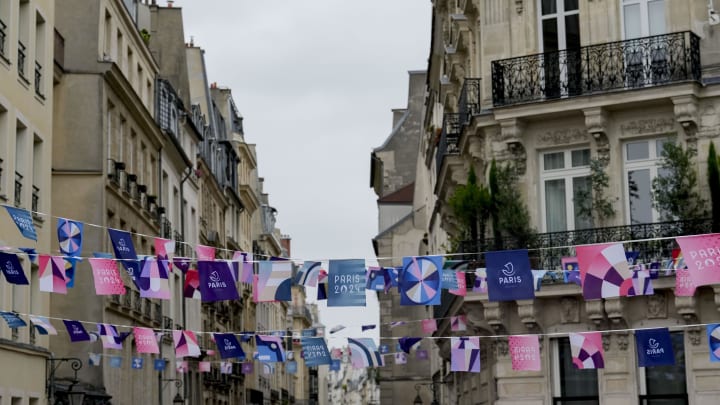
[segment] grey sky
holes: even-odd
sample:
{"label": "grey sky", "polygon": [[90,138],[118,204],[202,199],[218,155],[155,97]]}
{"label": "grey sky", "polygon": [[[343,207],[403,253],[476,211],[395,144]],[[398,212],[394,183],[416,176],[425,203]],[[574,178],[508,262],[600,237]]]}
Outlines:
{"label": "grey sky", "polygon": [[[264,179],[271,205],[279,210],[278,227],[292,238],[292,256],[297,259],[374,258],[371,239],[377,232],[377,211],[375,196],[369,186],[369,162],[371,149],[382,144],[391,129],[391,109],[407,106],[407,71],[425,69],[430,48],[430,0],[288,0],[266,1],[232,0],[177,0],[174,5],[184,8],[185,38],[193,37],[195,44],[204,48],[210,82],[231,88],[237,105],[244,117],[246,141],[257,144],[259,172]],[[326,325],[377,323],[377,301],[372,297],[367,309],[324,309],[322,318]],[[337,335],[360,335],[358,326]]]}

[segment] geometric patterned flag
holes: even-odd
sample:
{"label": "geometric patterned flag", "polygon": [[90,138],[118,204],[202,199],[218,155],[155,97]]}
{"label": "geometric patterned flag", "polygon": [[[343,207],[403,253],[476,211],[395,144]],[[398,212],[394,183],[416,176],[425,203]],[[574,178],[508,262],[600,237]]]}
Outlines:
{"label": "geometric patterned flag", "polygon": [[576,250],[582,284],[583,297],[587,300],[625,296],[628,296],[633,286],[632,278],[633,274],[630,270],[624,248],[621,243],[604,244],[577,246]]}
{"label": "geometric patterned flag", "polygon": [[655,329],[636,330],[635,334],[637,349],[639,367],[646,367],[668,365],[675,365],[675,359],[670,332],[667,328],[659,328]]}
{"label": "geometric patterned flag", "polygon": [[541,368],[539,340],[537,335],[524,335],[520,336],[509,336],[509,350],[511,357],[512,365],[512,369],[518,371],[539,371]]}
{"label": "geometric patterned flag", "polygon": [[254,370],[254,363],[252,362],[244,362],[243,364],[242,362],[241,370],[242,374],[253,374]]}
{"label": "geometric patterned flag", "polygon": [[90,336],[80,322],[72,320],[63,320],[72,342],[85,341],[91,341]]}
{"label": "geometric patterned flag", "polygon": [[573,365],[578,369],[599,369],[604,368],[604,352],[602,344],[602,336],[600,332],[586,332],[582,333],[570,333],[569,337],[571,349]]}
{"label": "geometric patterned flag", "polygon": [[547,274],[548,270],[531,270],[533,276],[534,284],[535,291],[540,291],[543,278],[544,278],[545,274]]}
{"label": "geometric patterned flag", "polygon": [[188,269],[186,273],[185,283],[183,293],[184,298],[201,299],[200,283],[199,274],[198,270],[194,269]]}
{"label": "geometric patterned flag", "polygon": [[188,372],[189,368],[189,366],[188,361],[184,360],[186,361],[176,361],[176,372],[184,374]]}
{"label": "geometric patterned flag", "polygon": [[39,258],[38,274],[39,280],[39,287],[40,291],[54,293],[67,294],[67,285],[65,275],[65,265],[63,257],[59,256],[40,255]]}
{"label": "geometric patterned flag", "polygon": [[579,266],[578,261],[576,257],[563,257],[561,260],[563,275],[565,283],[574,283],[581,286],[581,282]]}
{"label": "geometric patterned flag", "polygon": [[41,335],[57,335],[57,331],[47,318],[39,316],[30,315],[29,318],[31,322],[37,330]]}
{"label": "geometric patterned flag", "polygon": [[92,366],[100,366],[101,362],[102,355],[99,353],[94,353],[90,352],[89,355],[89,364]]}
{"label": "geometric patterned flag", "polygon": [[368,267],[367,276],[366,289],[371,290],[380,291],[384,290],[385,285],[384,280],[384,276],[385,270],[381,267]]}
{"label": "geometric patterned flag", "polygon": [[182,273],[186,273],[189,269],[191,264],[191,259],[187,258],[178,257],[174,257],[173,259],[173,263]]}
{"label": "geometric patterned flag", "polygon": [[13,329],[21,327],[26,327],[27,325],[16,313],[12,312],[0,311],[0,317],[2,317],[10,328],[14,328]]}
{"label": "geometric patterned flag", "polygon": [[467,329],[467,315],[461,315],[457,316],[452,316],[451,319],[451,330],[454,331],[466,331]]}
{"label": "geometric patterned flag", "polygon": [[146,353],[155,354],[159,353],[159,349],[157,340],[154,333],[153,329],[141,327],[134,327],[133,329],[136,348],[137,353]]}
{"label": "geometric patterned flag", "polygon": [[406,354],[402,352],[397,352],[399,353],[395,353],[394,356],[395,364],[399,365],[406,364],[407,362],[407,356]]}
{"label": "geometric patterned flag", "polygon": [[98,332],[102,340],[103,348],[108,349],[113,349],[122,350],[122,340],[119,339],[119,334],[115,326],[110,324],[102,323],[97,324]]}
{"label": "geometric patterned flag", "polygon": [[285,355],[282,346],[282,341],[280,337],[263,335],[256,335],[257,355],[256,359],[265,362],[285,362]]}
{"label": "geometric patterned flag", "polygon": [[[57,233],[59,244],[59,251],[65,256],[77,256],[81,255],[82,245],[83,223],[62,218],[58,218],[57,227]],[[74,274],[76,260],[70,260],[72,276]],[[73,277],[68,277],[69,279]]]}
{"label": "geometric patterned flag", "polygon": [[188,357],[200,357],[201,352],[194,332],[185,330],[173,330],[173,337],[176,355],[177,358]]}
{"label": "geometric patterned flag", "polygon": [[451,337],[451,371],[456,372],[471,372],[480,373],[480,346],[479,337]]}
{"label": "geometric patterned flag", "polygon": [[123,295],[127,292],[123,281],[119,273],[115,260],[111,259],[95,258],[88,259],[92,269],[94,279],[96,295]]}
{"label": "geometric patterned flag", "polygon": [[317,300],[327,300],[328,295],[327,290],[328,284],[327,275],[327,271],[321,269],[318,276],[317,295]]}
{"label": "geometric patterned flag", "polygon": [[253,257],[252,253],[248,253],[239,251],[236,251],[233,256],[232,260],[237,262],[241,267],[239,278],[240,282],[248,284],[252,284],[253,278]]}
{"label": "geometric patterned flag", "polygon": [[175,241],[171,239],[166,239],[155,237],[154,244],[156,255],[158,261],[166,261],[168,264],[168,268],[171,273],[172,271],[172,262],[174,257],[175,245]]}
{"label": "geometric patterned flag", "polygon": [[315,261],[305,261],[303,264],[296,277],[295,284],[302,285],[308,287],[316,287],[317,285],[320,270],[321,262]]}
{"label": "geometric patterned flag", "polygon": [[633,276],[632,281],[633,287],[629,293],[628,296],[639,295],[654,295],[654,290],[651,277],[651,271],[641,264],[642,265],[638,265],[639,269],[633,271]]}
{"label": "geometric patterned flag", "polygon": [[233,363],[231,362],[221,362],[220,365],[220,373],[223,374],[232,374],[232,368]]}
{"label": "geometric patterned flag", "polygon": [[384,366],[384,361],[382,356],[378,351],[375,343],[372,338],[360,338],[356,339],[348,338],[348,343],[351,354],[351,361],[354,368],[358,369],[368,367],[380,367]]}
{"label": "geometric patterned flag", "polygon": [[259,265],[259,272],[254,290],[254,302],[292,301],[291,293],[292,278],[292,263],[288,261],[261,261]]}
{"label": "geometric patterned flag", "polygon": [[428,333],[432,333],[436,331],[437,331],[437,321],[434,319],[425,319],[421,321],[422,329],[422,331],[427,334]]}
{"label": "geometric patterned flag", "polygon": [[711,324],[706,327],[707,332],[708,342],[711,362],[720,362],[720,324]]}
{"label": "geometric patterned flag", "polygon": [[413,347],[417,344],[422,340],[422,338],[410,337],[403,337],[399,339],[398,344],[401,350],[404,352],[409,354]]}
{"label": "geometric patterned flag", "polygon": [[442,284],[442,262],[443,258],[440,256],[419,256],[415,257],[403,257],[403,267],[399,275],[400,305],[440,305],[441,290]]}
{"label": "geometric patterned flag", "polygon": [[15,254],[0,252],[0,269],[4,274],[8,283],[19,285],[29,285],[29,282],[26,276],[18,258]]}
{"label": "geometric patterned flag", "polygon": [[140,278],[147,281],[142,284],[148,287],[140,290],[140,296],[143,298],[155,298],[169,300],[170,296],[168,262],[156,260],[155,258],[150,257],[143,261],[143,264]]}

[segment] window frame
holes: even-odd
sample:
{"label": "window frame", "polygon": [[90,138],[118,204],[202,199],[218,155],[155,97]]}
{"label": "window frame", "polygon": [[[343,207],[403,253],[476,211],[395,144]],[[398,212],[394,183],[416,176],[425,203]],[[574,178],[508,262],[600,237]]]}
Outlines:
{"label": "window frame", "polygon": [[[627,224],[634,225],[631,216],[632,214],[628,175],[630,171],[649,169],[650,173],[650,193],[651,202],[654,203],[652,192],[652,182],[658,175],[662,159],[661,152],[657,148],[657,141],[663,140],[671,142],[675,139],[671,136],[660,136],[656,137],[635,139],[627,139],[623,141],[621,151],[623,159],[623,194],[625,213],[625,220]],[[648,158],[628,161],[627,152],[627,145],[633,143],[639,142],[645,142],[649,143]],[[661,216],[653,204],[651,204],[652,215],[650,223],[656,223],[661,220]],[[642,224],[640,222],[635,224]]]}
{"label": "window frame", "polygon": [[[545,150],[539,152],[539,169],[540,207],[543,232],[548,232],[547,214],[546,191],[545,183],[549,180],[557,180],[562,179],[565,181],[566,225],[566,231],[571,231],[576,230],[576,219],[574,203],[574,198],[573,179],[591,176],[590,165],[577,167],[572,167],[572,152],[579,151],[588,150],[589,154],[593,154],[589,145],[583,145],[570,148]],[[555,169],[545,170],[544,165],[544,159],[545,155],[558,153],[563,152],[563,157],[564,167],[561,169]]]}
{"label": "window frame", "polygon": [[580,0],[578,3],[578,9],[569,11],[565,10],[564,0],[554,0],[556,3],[556,12],[552,14],[542,15],[542,4],[543,0],[537,0],[537,11],[539,52],[544,54],[544,38],[542,33],[543,21],[552,18],[556,19],[558,30],[557,34],[558,36],[558,49],[563,50],[567,49],[566,36],[565,17],[567,16],[580,14]]}
{"label": "window frame", "polygon": [[[619,0],[620,5],[621,23],[621,28],[622,40],[627,40],[641,38],[651,36],[650,31],[650,20],[648,4],[657,1],[662,1],[665,9],[665,20],[664,24],[666,34],[668,26],[667,21],[668,16],[667,9],[667,4],[666,0]],[[625,7],[629,5],[634,5],[636,4],[640,6],[640,27],[641,35],[638,37],[628,38],[625,28]]]}

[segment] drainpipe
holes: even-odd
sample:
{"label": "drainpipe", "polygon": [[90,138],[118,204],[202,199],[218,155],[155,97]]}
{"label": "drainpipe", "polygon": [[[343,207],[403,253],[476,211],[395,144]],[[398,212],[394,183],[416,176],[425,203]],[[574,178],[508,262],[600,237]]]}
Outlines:
{"label": "drainpipe", "polygon": [[[188,166],[187,171],[180,183],[180,233],[183,243],[185,243],[185,213],[184,190],[184,184],[191,174],[194,169],[192,166]],[[187,402],[188,396],[188,388],[187,373],[183,373],[183,385],[184,397]],[[183,297],[182,302],[182,324],[184,329],[186,329],[186,303]],[[185,283],[185,273],[181,272],[181,281],[183,288]]]}

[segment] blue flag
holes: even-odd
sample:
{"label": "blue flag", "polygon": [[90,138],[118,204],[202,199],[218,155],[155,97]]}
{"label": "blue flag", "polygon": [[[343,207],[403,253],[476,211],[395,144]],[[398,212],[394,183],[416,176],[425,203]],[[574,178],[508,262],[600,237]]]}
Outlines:
{"label": "blue flag", "polygon": [[310,328],[312,329],[306,329],[302,330],[302,337],[313,337],[317,335],[317,332],[315,328]]}
{"label": "blue flag", "polygon": [[29,211],[23,209],[6,206],[5,207],[21,233],[24,237],[32,240],[37,241],[37,234],[34,225],[33,220]]}
{"label": "blue flag", "polygon": [[377,291],[381,291],[385,289],[385,279],[384,274],[386,274],[385,269],[378,267],[369,268],[367,274],[366,289]]}
{"label": "blue flag", "polygon": [[442,288],[449,290],[458,290],[458,284],[457,275],[455,270],[450,270],[446,269],[442,271]]}
{"label": "blue flag", "polygon": [[313,338],[301,338],[301,344],[304,354],[304,358],[306,366],[311,367],[321,365],[331,365],[331,360],[330,353],[323,337],[315,337]]}
{"label": "blue flag", "polygon": [[112,242],[116,258],[121,259],[120,261],[130,276],[133,282],[141,291],[145,291],[149,289],[150,279],[141,277],[141,270],[137,255],[132,241],[132,237],[130,233],[125,231],[113,229],[107,229]]}
{"label": "blue flag", "polygon": [[69,335],[71,342],[85,341],[89,341],[91,340],[90,336],[84,327],[81,322],[72,320],[63,320]]}
{"label": "blue flag", "polygon": [[218,261],[198,261],[198,270],[202,302],[208,302],[230,300],[238,300],[239,296],[232,270],[233,265],[237,265],[237,263]]}
{"label": "blue flag", "polygon": [[154,370],[159,371],[164,371],[166,367],[166,361],[163,359],[155,359],[154,362]]}
{"label": "blue flag", "polygon": [[331,371],[340,371],[341,365],[341,361],[339,360],[332,360],[329,369]]}
{"label": "blue flag", "polygon": [[400,292],[400,305],[441,305],[442,267],[442,256],[420,256],[418,257],[403,257],[403,267],[398,276],[398,285]]}
{"label": "blue flag", "polygon": [[509,301],[530,299],[534,299],[534,279],[530,268],[530,264],[527,250],[515,250],[511,251],[505,251],[489,252],[485,253],[487,271],[487,278],[489,301]]}
{"label": "blue flag", "polygon": [[110,367],[115,368],[120,368],[122,364],[122,357],[118,356],[114,356],[110,357]]}
{"label": "blue flag", "polygon": [[133,357],[132,360],[132,369],[142,369],[144,364],[144,359],[140,357]]}
{"label": "blue flag", "polygon": [[365,263],[363,259],[351,259],[347,260],[329,260],[328,289],[328,307],[347,306],[366,306],[366,301],[365,289],[366,283],[366,277]]}
{"label": "blue flag", "polygon": [[235,335],[231,333],[215,333],[213,336],[219,351],[221,359],[234,358],[239,358],[243,361],[245,358],[245,354],[240,345]]}
{"label": "blue flag", "polygon": [[288,374],[296,374],[297,372],[297,362],[293,360],[292,361],[288,361],[286,365],[286,369]]}
{"label": "blue flag", "polygon": [[636,330],[635,334],[638,357],[638,365],[641,367],[647,367],[667,365],[675,365],[675,360],[670,331],[666,328],[660,328],[656,329]]}
{"label": "blue flag", "polygon": [[6,322],[10,328],[14,328],[25,327],[27,326],[26,322],[21,319],[17,314],[12,312],[0,311],[0,315]]}
{"label": "blue flag", "polygon": [[361,331],[371,330],[376,328],[376,325],[372,324],[370,325],[362,325],[361,327]]}
{"label": "blue flag", "polygon": [[15,254],[0,252],[0,268],[8,282],[17,285],[29,285],[29,284],[19,260]]}
{"label": "blue flag", "polygon": [[382,354],[386,354],[390,352],[390,350],[389,345],[385,344],[381,344],[379,347],[379,352]]}
{"label": "blue flag", "polygon": [[398,344],[402,351],[409,354],[413,346],[415,345],[422,340],[422,338],[414,337],[401,337]]}

